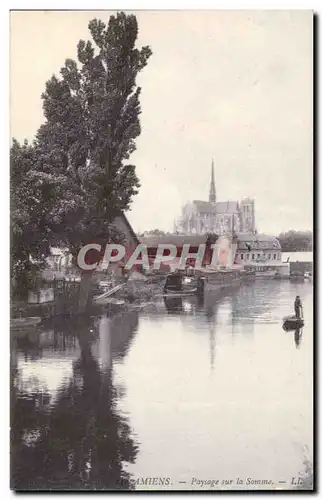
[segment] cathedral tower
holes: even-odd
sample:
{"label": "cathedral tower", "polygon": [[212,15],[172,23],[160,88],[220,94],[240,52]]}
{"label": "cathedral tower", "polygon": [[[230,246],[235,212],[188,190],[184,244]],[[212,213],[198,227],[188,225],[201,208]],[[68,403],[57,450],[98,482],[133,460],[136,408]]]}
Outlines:
{"label": "cathedral tower", "polygon": [[216,203],[216,194],[214,176],[214,163],[212,158],[211,180],[209,196],[209,202],[214,203]]}
{"label": "cathedral tower", "polygon": [[254,233],[255,231],[255,204],[253,199],[247,198],[243,198],[245,199],[242,199],[240,204],[241,222],[241,231],[243,232]]}

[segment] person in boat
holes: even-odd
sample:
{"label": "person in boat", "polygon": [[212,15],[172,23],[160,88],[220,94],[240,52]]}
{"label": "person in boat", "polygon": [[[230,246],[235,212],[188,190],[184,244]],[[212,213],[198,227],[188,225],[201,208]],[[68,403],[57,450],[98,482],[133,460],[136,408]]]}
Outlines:
{"label": "person in boat", "polygon": [[296,296],[294,303],[294,307],[296,318],[299,319],[301,318],[301,314],[300,316],[301,311],[301,309],[303,313],[303,308],[302,303],[299,296]]}

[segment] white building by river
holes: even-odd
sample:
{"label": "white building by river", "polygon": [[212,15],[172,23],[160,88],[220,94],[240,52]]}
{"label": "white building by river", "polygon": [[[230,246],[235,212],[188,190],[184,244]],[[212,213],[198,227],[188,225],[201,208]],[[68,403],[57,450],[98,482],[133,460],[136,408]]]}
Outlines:
{"label": "white building by river", "polygon": [[277,238],[264,234],[258,234],[238,233],[237,236],[238,244],[236,253],[235,264],[239,264],[244,267],[249,267],[255,270],[258,275],[274,276],[278,271],[281,275],[285,273],[289,275],[288,265],[283,264],[281,248],[280,244]]}
{"label": "white building by river", "polygon": [[236,263],[247,264],[261,264],[265,263],[269,265],[276,265],[281,262],[282,253],[279,241],[274,237],[264,234],[259,234],[237,233],[238,242],[238,246],[236,254]]}
{"label": "white building by river", "polygon": [[312,271],[313,257],[313,252],[293,252],[287,253],[281,251],[281,247],[278,239],[272,236],[264,234],[255,234],[237,233],[237,240],[238,243],[235,260],[235,264],[239,264],[245,268],[250,268],[255,270],[257,276],[274,276],[278,274],[282,277],[289,277],[291,272],[298,269],[303,272],[306,271]]}

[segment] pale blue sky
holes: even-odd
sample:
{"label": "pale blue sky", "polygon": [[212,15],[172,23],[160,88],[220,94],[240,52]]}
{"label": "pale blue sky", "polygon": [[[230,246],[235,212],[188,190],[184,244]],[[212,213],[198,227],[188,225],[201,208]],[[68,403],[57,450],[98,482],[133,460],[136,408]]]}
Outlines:
{"label": "pale blue sky", "polygon": [[[152,46],[153,54],[137,82],[142,86],[142,132],[133,157],[142,186],[127,216],[136,231],[154,228],[172,230],[173,220],[179,216],[182,204],[191,199],[208,199],[211,159],[215,160],[215,176],[218,201],[233,200],[248,196],[256,199],[256,223],[259,231],[276,234],[289,228],[310,229],[312,225],[313,186],[312,163],[312,13],[307,11],[142,11],[137,14],[139,25],[139,44]],[[87,23],[95,16],[107,22],[110,14],[106,12],[15,12],[11,14],[11,135],[20,140],[33,137],[42,120],[41,95],[47,79],[58,73],[66,58],[76,58],[76,44],[80,38],[88,39]]]}

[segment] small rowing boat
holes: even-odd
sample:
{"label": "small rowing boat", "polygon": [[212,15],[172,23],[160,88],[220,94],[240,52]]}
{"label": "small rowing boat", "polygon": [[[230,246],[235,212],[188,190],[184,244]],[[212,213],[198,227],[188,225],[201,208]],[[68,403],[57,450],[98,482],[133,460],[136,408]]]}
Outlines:
{"label": "small rowing boat", "polygon": [[304,326],[304,319],[302,318],[297,318],[296,316],[292,315],[291,315],[283,318],[283,328],[285,331],[288,330],[295,330]]}

